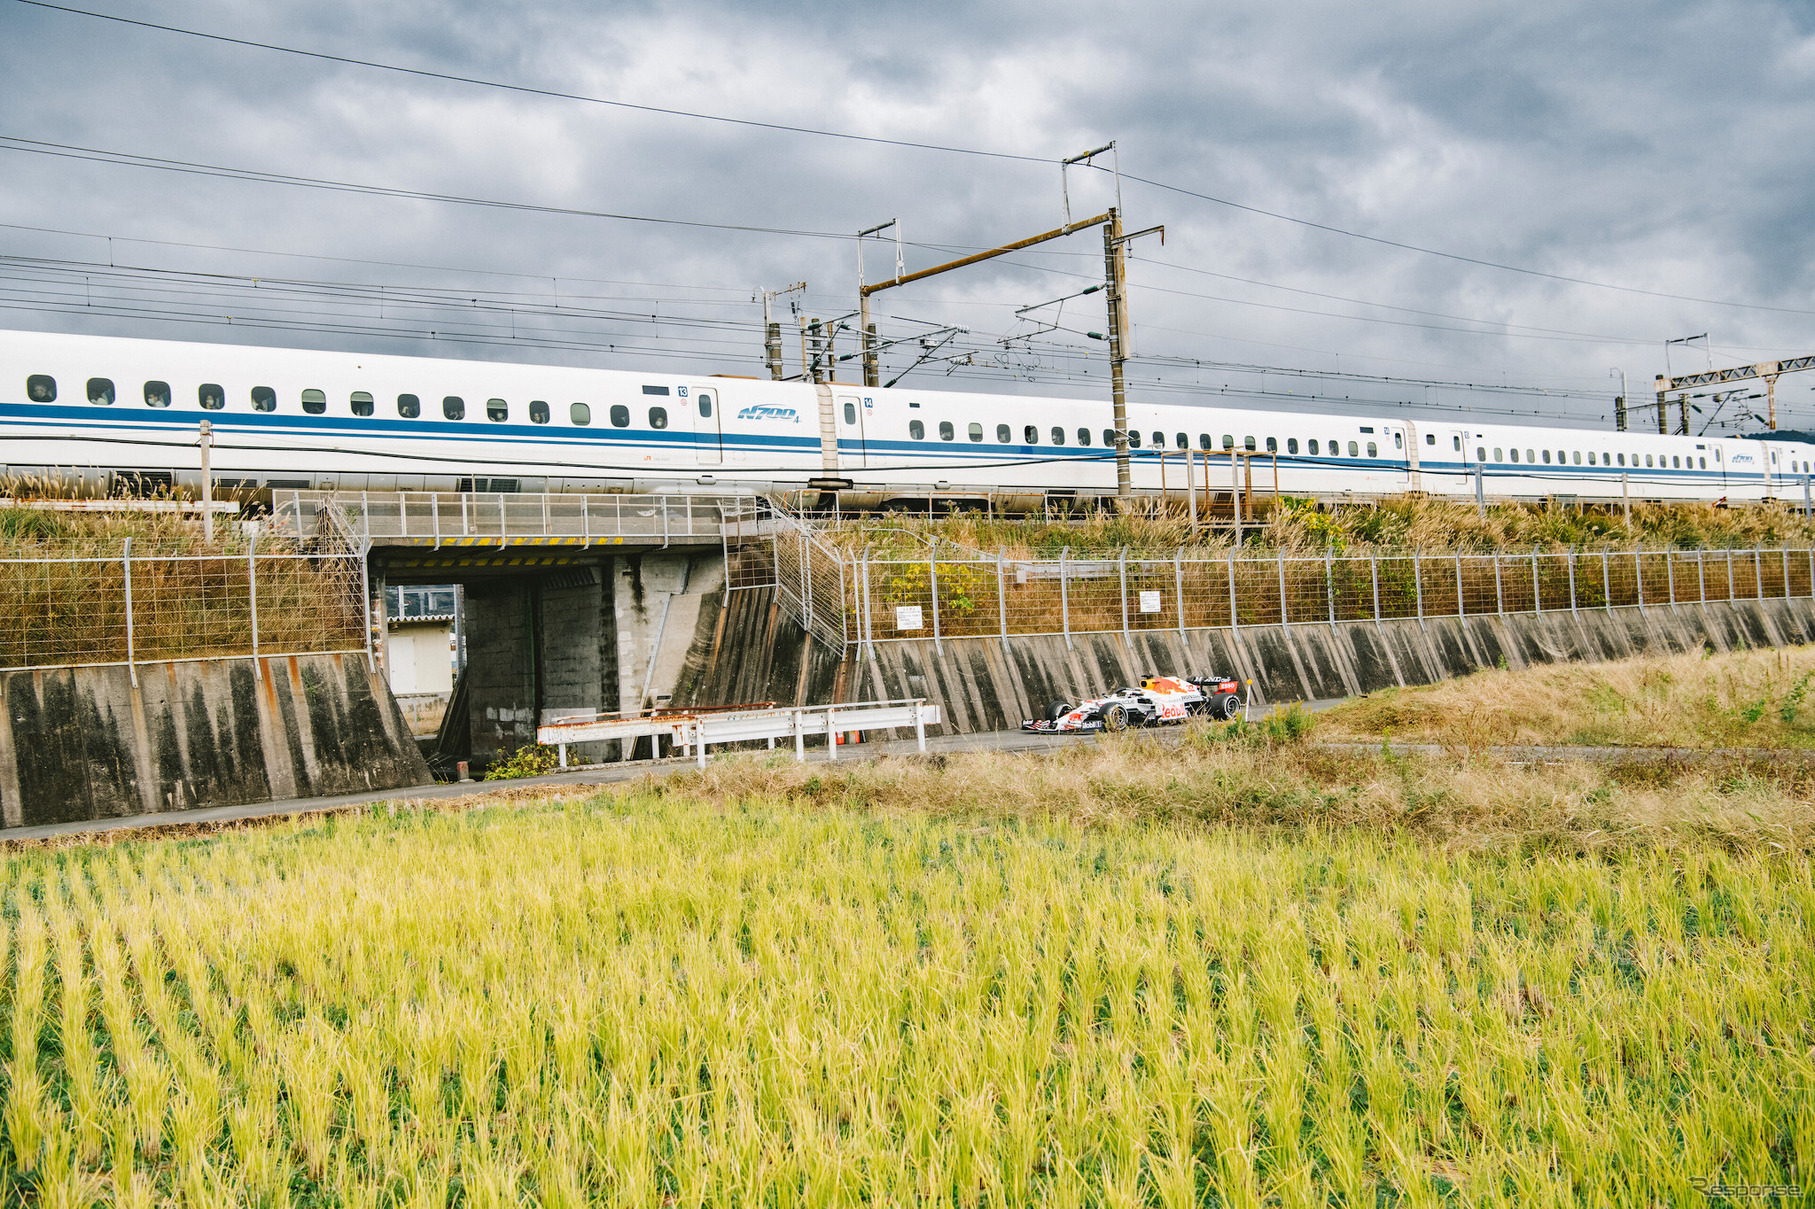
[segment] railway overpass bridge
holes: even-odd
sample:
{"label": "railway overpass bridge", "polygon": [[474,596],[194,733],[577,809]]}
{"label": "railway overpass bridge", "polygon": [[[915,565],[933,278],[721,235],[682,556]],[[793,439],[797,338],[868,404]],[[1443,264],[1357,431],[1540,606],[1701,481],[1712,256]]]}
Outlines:
{"label": "railway overpass bridge", "polygon": [[[384,661],[383,589],[390,584],[461,584],[466,665],[441,742],[443,751],[482,763],[535,740],[536,725],[548,717],[666,705],[686,672],[686,659],[699,630],[718,620],[709,603],[724,588],[737,537],[771,515],[766,501],[750,494],[538,494],[291,491],[274,494],[272,527],[282,535],[327,537],[364,557],[374,658]],[[455,734],[463,704],[467,730]]]}

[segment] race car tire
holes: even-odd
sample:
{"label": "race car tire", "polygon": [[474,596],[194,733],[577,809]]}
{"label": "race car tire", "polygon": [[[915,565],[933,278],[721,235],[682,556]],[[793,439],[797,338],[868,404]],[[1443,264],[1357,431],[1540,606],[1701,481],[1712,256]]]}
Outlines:
{"label": "race car tire", "polygon": [[1056,722],[1072,712],[1073,706],[1067,701],[1054,701],[1047,708],[1045,716],[1046,720]]}
{"label": "race car tire", "polygon": [[1125,730],[1129,723],[1128,711],[1124,706],[1118,704],[1107,707],[1103,712],[1103,723],[1106,730],[1113,732],[1119,732]]}
{"label": "race car tire", "polygon": [[1240,712],[1240,703],[1237,697],[1231,694],[1223,697],[1214,704],[1215,711],[1220,718],[1225,721],[1233,720]]}

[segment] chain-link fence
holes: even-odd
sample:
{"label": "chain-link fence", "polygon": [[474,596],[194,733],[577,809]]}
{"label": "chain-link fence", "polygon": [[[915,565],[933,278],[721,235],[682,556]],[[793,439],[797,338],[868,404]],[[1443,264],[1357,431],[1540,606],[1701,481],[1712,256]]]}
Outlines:
{"label": "chain-link fence", "polygon": [[846,643],[901,639],[1117,632],[1443,617],[1500,613],[1650,607],[1815,595],[1815,549],[1718,551],[1625,550],[1482,554],[1401,552],[1361,556],[1238,555],[1214,559],[1180,552],[1165,560],[1127,556],[1017,560],[931,550],[923,557],[861,555],[843,560],[804,531],[771,540],[776,557],[763,567],[764,583],[787,584],[784,596],[798,601],[808,581],[820,585],[812,603],[816,634],[844,633]]}
{"label": "chain-link fence", "polygon": [[227,656],[351,652],[367,649],[365,582],[362,561],[339,550],[293,550],[207,555],[134,554],[128,541],[118,556],[0,560],[0,670],[199,659]]}

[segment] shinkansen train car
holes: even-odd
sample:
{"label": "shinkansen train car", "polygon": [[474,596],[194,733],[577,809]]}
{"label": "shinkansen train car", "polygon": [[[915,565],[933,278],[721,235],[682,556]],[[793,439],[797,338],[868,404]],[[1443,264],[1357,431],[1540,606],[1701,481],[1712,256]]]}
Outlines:
{"label": "shinkansen train car", "polygon": [[[849,506],[1015,499],[1109,496],[1116,490],[1114,435],[1105,401],[808,384],[666,372],[633,372],[0,331],[0,425],[4,425],[4,472],[12,477],[80,479],[96,489],[199,486],[199,424],[211,422],[216,483],[240,488],[309,487],[502,491],[703,489],[772,491],[837,490]],[[1224,493],[1239,477],[1256,489],[1304,496],[1364,498],[1413,491],[1439,496],[1513,498],[1736,500],[1803,493],[1815,447],[1798,441],[1651,435],[1553,427],[1412,422],[1401,417],[1270,412],[1183,402],[1128,405],[1131,469],[1137,492],[1184,494],[1187,463],[1197,488]]]}

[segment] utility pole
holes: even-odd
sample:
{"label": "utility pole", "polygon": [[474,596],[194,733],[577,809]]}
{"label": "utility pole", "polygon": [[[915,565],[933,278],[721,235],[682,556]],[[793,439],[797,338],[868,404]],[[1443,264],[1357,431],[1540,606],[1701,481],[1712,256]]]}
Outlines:
{"label": "utility pole", "polygon": [[776,290],[763,290],[762,295],[764,309],[765,361],[771,378],[778,381],[784,378],[782,359],[781,328],[779,322],[773,320],[771,309],[772,302],[781,295],[796,292],[804,292],[806,285],[804,281]]}
{"label": "utility pole", "polygon": [[861,364],[864,386],[875,387],[880,385],[876,328],[870,317],[870,293],[866,288],[863,258],[863,239],[891,228],[895,230],[896,255],[895,278],[900,279],[904,271],[899,220],[893,219],[859,232],[857,238],[860,314],[860,343],[862,350]]}
{"label": "utility pole", "polygon": [[204,545],[212,546],[214,539],[214,528],[212,507],[212,482],[211,463],[212,429],[211,421],[204,419],[199,425],[200,465],[202,485],[201,496]]}
{"label": "utility pole", "polygon": [[[1110,207],[1104,229],[1105,271],[1107,284],[1107,334],[1110,351],[1111,388],[1116,450],[1118,500],[1125,501],[1131,498],[1132,487],[1126,402],[1125,373],[1127,334],[1124,288],[1126,269],[1126,256],[1119,208]],[[1239,510],[1236,529],[1239,534]]]}
{"label": "utility pole", "polygon": [[1609,370],[1609,376],[1618,375],[1621,381],[1621,389],[1615,400],[1615,417],[1616,431],[1623,432],[1628,431],[1628,423],[1627,400],[1628,396],[1626,376],[1625,371],[1616,367]]}

